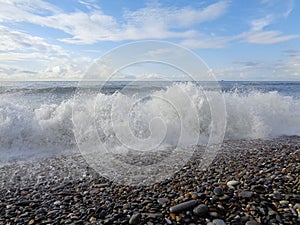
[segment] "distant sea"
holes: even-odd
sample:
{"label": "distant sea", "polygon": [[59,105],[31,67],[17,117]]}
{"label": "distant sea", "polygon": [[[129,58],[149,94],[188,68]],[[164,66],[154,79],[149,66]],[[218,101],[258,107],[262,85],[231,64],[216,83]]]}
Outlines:
{"label": "distant sea", "polygon": [[[202,82],[197,83],[179,82],[140,82],[134,83],[122,81],[124,82],[110,82],[100,89],[101,83],[94,83],[78,88],[78,82],[0,82],[0,162],[5,163],[10,161],[52,156],[77,151],[77,147],[73,131],[72,108],[77,103],[74,97],[76,93],[80,92],[84,101],[80,103],[84,107],[95,109],[94,105],[97,101],[96,121],[103,131],[102,141],[111,141],[113,130],[111,118],[109,112],[113,102],[121,105],[115,110],[122,110],[122,105],[134,103],[133,99],[142,93],[148,97],[143,100],[130,116],[124,115],[131,125],[134,133],[141,138],[146,138],[149,134],[149,118],[160,115],[167,124],[176,123],[174,116],[168,104],[153,98],[157,95],[179,102],[185,115],[183,119],[185,123],[190,124],[189,129],[190,134],[200,133],[200,135],[207,136],[210,123],[210,115],[209,104],[205,104],[205,96],[202,91],[216,91],[216,83]],[[223,81],[219,83],[226,103],[227,125],[225,136],[225,140],[254,139],[260,138],[265,139],[275,137],[300,135],[300,82],[247,82]],[[192,127],[194,117],[188,117],[189,109],[184,98],[179,97],[182,90],[195,102],[204,102],[199,109],[200,127]],[[178,136],[172,134],[172,128],[165,139],[166,144],[173,145]],[[113,143],[117,146],[121,143]]]}

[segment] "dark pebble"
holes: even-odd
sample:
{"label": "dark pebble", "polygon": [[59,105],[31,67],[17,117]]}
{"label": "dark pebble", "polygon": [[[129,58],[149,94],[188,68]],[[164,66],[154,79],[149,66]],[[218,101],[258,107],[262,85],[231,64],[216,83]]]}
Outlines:
{"label": "dark pebble", "polygon": [[193,209],[193,213],[198,216],[203,216],[207,214],[208,212],[208,208],[205,204],[201,204],[199,205]]}
{"label": "dark pebble", "polygon": [[189,200],[191,201],[184,202],[177,205],[171,207],[170,210],[171,213],[176,213],[187,210],[195,206],[196,204],[197,206],[197,201],[195,200]]}
{"label": "dark pebble", "polygon": [[214,193],[214,194],[218,196],[222,196],[224,193],[223,189],[220,187],[216,187],[216,189],[215,187],[213,191]]}

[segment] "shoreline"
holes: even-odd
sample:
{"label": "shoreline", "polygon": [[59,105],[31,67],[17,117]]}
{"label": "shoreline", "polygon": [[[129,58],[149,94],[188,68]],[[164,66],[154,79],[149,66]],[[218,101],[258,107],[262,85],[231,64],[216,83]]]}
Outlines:
{"label": "shoreline", "polygon": [[28,161],[6,165],[0,168],[1,175],[0,182],[0,223],[7,224],[147,224],[242,224],[295,224],[300,223],[300,136],[292,136],[263,140],[259,139],[255,140],[225,141],[219,153],[211,165],[206,170],[199,170],[197,154],[179,171],[168,179],[150,186],[139,187],[118,185],[101,176],[88,166],[84,160],[79,154],[69,155],[41,160]]}

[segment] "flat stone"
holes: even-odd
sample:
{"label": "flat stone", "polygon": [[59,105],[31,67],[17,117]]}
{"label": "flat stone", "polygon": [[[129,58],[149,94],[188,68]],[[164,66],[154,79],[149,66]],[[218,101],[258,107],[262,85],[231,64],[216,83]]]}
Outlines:
{"label": "flat stone", "polygon": [[138,224],[139,222],[140,224],[141,214],[137,213],[137,214],[132,215],[129,221],[129,224],[134,225]]}
{"label": "flat stone", "polygon": [[199,205],[193,209],[193,213],[196,215],[201,216],[206,215],[208,212],[208,208],[205,204],[201,204]]}
{"label": "flat stone", "polygon": [[226,223],[221,219],[215,219],[211,222],[213,222],[213,224],[218,225],[226,225]]}
{"label": "flat stone", "polygon": [[227,182],[227,186],[232,187],[233,187],[239,184],[239,181],[233,180]]}
{"label": "flat stone", "polygon": [[244,224],[247,225],[257,225],[259,224],[255,221],[248,221]]}
{"label": "flat stone", "polygon": [[284,206],[287,206],[289,203],[290,202],[286,200],[283,200],[279,201],[280,204]]}
{"label": "flat stone", "polygon": [[216,212],[209,212],[209,214],[210,216],[215,218],[219,217],[219,214]]}
{"label": "flat stone", "polygon": [[197,201],[195,200],[189,200],[191,201],[184,202],[177,205],[171,207],[170,210],[171,213],[176,213],[187,210],[195,206],[196,204],[197,206]]}
{"label": "flat stone", "polygon": [[253,196],[253,192],[251,191],[243,191],[239,193],[239,197],[242,198],[251,198]]}
{"label": "flat stone", "polygon": [[21,201],[17,203],[16,204],[16,205],[21,206],[25,206],[30,205],[28,204],[35,202],[31,200],[23,200],[25,201]]}

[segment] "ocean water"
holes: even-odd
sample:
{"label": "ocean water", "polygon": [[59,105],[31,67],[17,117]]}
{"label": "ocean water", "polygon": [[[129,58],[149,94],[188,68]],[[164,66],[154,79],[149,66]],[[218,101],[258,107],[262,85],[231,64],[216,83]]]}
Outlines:
{"label": "ocean water", "polygon": [[[154,139],[159,139],[160,146],[172,146],[177,144],[180,137],[183,144],[187,146],[191,145],[193,137],[199,137],[197,144],[205,144],[210,134],[211,118],[211,112],[205,93],[217,91],[216,83],[201,82],[197,83],[179,82],[109,82],[102,87],[102,83],[92,83],[79,87],[77,82],[0,82],[0,164],[12,161],[53,156],[78,151],[74,131],[73,109],[93,112],[95,125],[98,129],[99,139],[117,151],[122,151],[122,141],[115,131],[122,132],[129,132],[121,128],[128,125],[133,135],[139,139],[148,139],[152,134]],[[219,82],[224,97],[226,108],[226,126],[225,139],[228,140],[261,138],[266,139],[274,137],[300,135],[300,82],[225,82]],[[76,113],[76,124],[82,127],[82,132],[92,129],[86,125],[86,116]],[[180,127],[185,127],[188,135],[181,137]],[[193,109],[197,111],[197,116],[190,114]],[[162,130],[162,121],[166,129]],[[175,102],[176,108],[173,107]]]}

